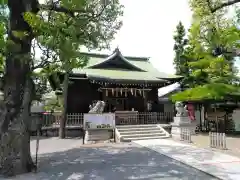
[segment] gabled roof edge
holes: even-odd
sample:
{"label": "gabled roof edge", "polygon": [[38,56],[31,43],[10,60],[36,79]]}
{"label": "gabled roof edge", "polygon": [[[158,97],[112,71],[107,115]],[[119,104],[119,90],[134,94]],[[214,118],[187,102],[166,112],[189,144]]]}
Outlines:
{"label": "gabled roof edge", "polygon": [[[90,52],[81,52],[81,54],[93,57],[104,58],[108,58],[109,56],[109,54],[94,53]],[[150,57],[136,56],[124,56],[125,58],[129,60],[144,61],[149,61]]]}
{"label": "gabled roof edge", "polygon": [[118,48],[116,48],[113,53],[113,54],[108,57],[103,61],[99,63],[92,66],[87,67],[89,68],[93,68],[99,66],[101,64],[106,63],[110,61],[114,58],[118,56],[126,63],[136,69],[143,72],[147,72],[146,71],[134,65],[127,60],[122,54]]}

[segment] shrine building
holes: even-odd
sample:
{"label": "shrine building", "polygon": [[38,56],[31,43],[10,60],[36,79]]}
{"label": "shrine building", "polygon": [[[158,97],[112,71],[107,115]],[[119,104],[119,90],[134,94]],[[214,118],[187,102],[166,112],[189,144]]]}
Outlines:
{"label": "shrine building", "polygon": [[[69,77],[66,100],[67,104],[67,113],[87,113],[91,104],[99,100],[104,101],[106,104],[104,112],[121,111],[154,112],[162,111],[162,104],[158,103],[158,89],[165,86],[179,81],[181,77],[173,75],[170,75],[160,72],[150,63],[149,58],[141,57],[131,57],[123,56],[119,49],[117,49],[110,55],[85,53],[83,54],[89,57],[87,65],[82,69],[73,69],[73,70]],[[61,87],[57,82],[50,78],[50,83],[55,91]],[[60,73],[59,77],[61,84],[63,83],[64,75]]]}

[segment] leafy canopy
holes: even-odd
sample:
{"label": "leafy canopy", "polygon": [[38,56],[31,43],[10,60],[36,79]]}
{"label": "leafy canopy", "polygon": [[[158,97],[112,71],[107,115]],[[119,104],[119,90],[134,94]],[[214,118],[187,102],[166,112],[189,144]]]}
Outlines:
{"label": "leafy canopy", "polygon": [[[123,7],[118,0],[113,1],[101,0],[71,0],[73,1],[65,0],[57,1],[47,0],[45,1],[39,0],[39,12],[36,14],[28,12],[24,13],[24,20],[32,26],[33,36],[31,58],[32,77],[34,80],[36,85],[42,84],[46,85],[46,79],[49,75],[58,71],[67,72],[71,72],[73,68],[82,68],[87,64],[88,58],[80,52],[84,49],[98,49],[109,48],[110,43],[117,31],[121,28],[122,22],[120,18],[123,14]],[[1,2],[2,4],[0,13],[0,70],[4,70],[4,63],[7,52],[7,46],[12,45],[10,41],[6,41],[8,18],[7,0]],[[15,37],[22,39],[29,36],[29,32],[15,31],[13,33]],[[14,48],[18,48],[15,44]],[[42,90],[39,91],[43,94]]]}
{"label": "leafy canopy", "polygon": [[210,84],[207,84],[190,89],[188,89],[184,91],[173,95],[172,98],[173,100],[178,101],[195,101],[214,100],[223,100],[227,98],[235,97],[236,96],[240,96],[240,91],[238,87],[226,84],[220,83],[214,83]]}
{"label": "leafy canopy", "polygon": [[[101,0],[84,0],[80,1],[76,0],[71,1],[65,0],[61,0],[58,5],[51,4],[51,0],[47,3],[41,4],[40,12],[37,16],[29,13],[24,14],[26,21],[33,27],[35,34],[35,38],[44,53],[43,54],[42,59],[47,59],[47,71],[53,71],[50,69],[62,69],[65,71],[69,71],[73,68],[86,66],[87,60],[81,53],[81,48],[86,47],[89,49],[97,49],[108,48],[111,41],[117,31],[121,27],[122,23],[119,18],[123,13],[122,8],[118,0],[110,3],[106,4]],[[52,63],[53,61],[57,63]]]}
{"label": "leafy canopy", "polygon": [[[192,60],[188,64],[191,73],[190,74],[191,79],[190,88],[192,88],[172,96],[172,100],[175,101],[211,99],[219,100],[228,95],[232,90],[238,92],[238,87],[235,85],[238,84],[237,70],[234,64],[236,53],[236,49],[240,48],[239,46],[240,32],[238,29],[238,13],[237,9],[233,17],[227,16],[228,12],[224,9],[221,9],[214,13],[212,13],[210,8],[208,8],[208,1],[204,0],[191,0],[189,4],[193,12],[193,21],[189,31],[188,40],[189,43],[187,49],[190,49],[184,52],[186,57]],[[215,2],[220,4],[220,0]]]}

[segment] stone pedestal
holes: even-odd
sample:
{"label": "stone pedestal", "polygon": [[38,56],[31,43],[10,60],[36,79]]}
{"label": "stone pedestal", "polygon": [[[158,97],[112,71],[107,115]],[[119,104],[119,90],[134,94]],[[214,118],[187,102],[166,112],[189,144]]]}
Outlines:
{"label": "stone pedestal", "polygon": [[175,118],[174,116],[174,121],[175,122],[171,123],[172,128],[171,129],[171,133],[172,137],[176,138],[180,138],[181,129],[189,129],[191,132],[191,134],[195,134],[195,131],[197,123],[196,121],[191,121],[189,117],[187,116],[176,116]]}

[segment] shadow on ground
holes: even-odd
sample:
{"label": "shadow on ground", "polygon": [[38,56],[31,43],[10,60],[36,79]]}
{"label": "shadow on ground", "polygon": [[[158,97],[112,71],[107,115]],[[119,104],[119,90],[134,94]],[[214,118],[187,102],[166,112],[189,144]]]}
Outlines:
{"label": "shadow on ground", "polygon": [[82,147],[61,152],[42,154],[40,158],[39,171],[37,174],[30,174],[18,177],[17,180],[28,180],[32,179],[41,180],[92,180],[133,180],[148,180],[165,179],[163,180],[184,179],[190,180],[215,179],[206,174],[182,164],[156,152],[139,146],[134,144],[113,144],[111,145],[96,147],[90,147],[80,146]]}

